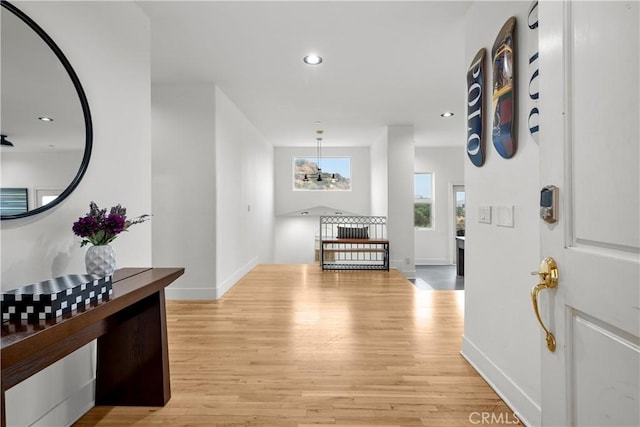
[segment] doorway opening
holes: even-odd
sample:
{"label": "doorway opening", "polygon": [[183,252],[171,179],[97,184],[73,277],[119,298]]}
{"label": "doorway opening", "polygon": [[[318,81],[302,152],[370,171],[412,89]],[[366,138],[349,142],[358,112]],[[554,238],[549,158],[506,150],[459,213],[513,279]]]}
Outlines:
{"label": "doorway opening", "polygon": [[453,261],[456,266],[456,272],[457,276],[464,277],[464,259],[465,237],[465,216],[466,198],[464,185],[452,185],[453,201],[453,225],[452,229],[454,230],[453,241],[452,247],[454,248]]}
{"label": "doorway opening", "polygon": [[448,209],[449,215],[447,230],[442,230],[443,236],[446,234],[449,241],[449,247],[448,264],[446,258],[436,265],[416,265],[416,278],[414,283],[419,289],[430,290],[464,290],[464,258],[465,214],[466,201],[464,185],[450,185],[449,200],[450,201]]}

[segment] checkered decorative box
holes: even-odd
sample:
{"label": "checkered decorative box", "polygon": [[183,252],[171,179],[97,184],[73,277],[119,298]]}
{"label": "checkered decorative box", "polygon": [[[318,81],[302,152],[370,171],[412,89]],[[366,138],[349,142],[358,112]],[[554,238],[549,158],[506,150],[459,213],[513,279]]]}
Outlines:
{"label": "checkered decorative box", "polygon": [[102,277],[95,275],[68,275],[0,293],[0,301],[2,320],[38,320],[55,318],[63,314],[86,306],[94,302],[106,300],[113,293],[111,276]]}

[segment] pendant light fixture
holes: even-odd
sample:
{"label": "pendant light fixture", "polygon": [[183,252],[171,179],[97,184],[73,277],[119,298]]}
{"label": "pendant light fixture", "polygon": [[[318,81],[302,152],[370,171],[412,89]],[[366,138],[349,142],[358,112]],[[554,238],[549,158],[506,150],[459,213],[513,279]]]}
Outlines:
{"label": "pendant light fixture", "polygon": [[319,182],[325,181],[323,180],[328,179],[333,183],[337,181],[336,174],[334,173],[322,173],[321,163],[322,155],[321,157],[322,147],[322,140],[323,130],[317,130],[316,132],[317,158],[316,162],[317,166],[317,172],[304,174],[303,181],[308,182],[312,180]]}

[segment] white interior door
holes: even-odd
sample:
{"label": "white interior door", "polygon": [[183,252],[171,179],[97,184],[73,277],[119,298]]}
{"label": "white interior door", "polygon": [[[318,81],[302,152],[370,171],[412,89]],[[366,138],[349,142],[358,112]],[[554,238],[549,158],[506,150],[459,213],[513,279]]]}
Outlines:
{"label": "white interior door", "polygon": [[640,317],[639,142],[640,138],[639,107],[639,40],[640,14],[638,1],[602,2],[541,2],[539,7],[540,85],[540,154],[542,186],[551,184],[559,187],[560,200],[559,221],[555,224],[541,223],[541,257],[553,256],[558,264],[558,288],[541,292],[539,304],[542,319],[556,337],[557,347],[554,353],[548,350],[542,337],[542,423],[548,426],[640,426],[639,388],[640,368]]}

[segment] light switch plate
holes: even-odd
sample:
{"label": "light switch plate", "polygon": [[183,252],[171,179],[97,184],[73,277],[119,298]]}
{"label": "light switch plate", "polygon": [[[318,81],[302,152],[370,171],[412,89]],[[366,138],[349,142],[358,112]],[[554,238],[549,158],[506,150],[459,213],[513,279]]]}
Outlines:
{"label": "light switch plate", "polygon": [[514,227],[514,206],[496,206],[496,225],[506,227]]}
{"label": "light switch plate", "polygon": [[478,222],[481,223],[491,224],[491,206],[480,206],[479,209],[478,218]]}

